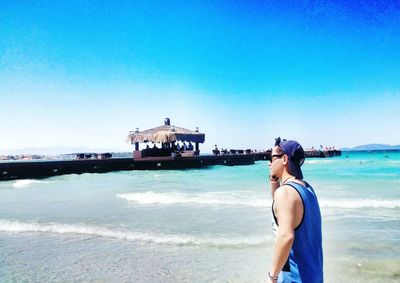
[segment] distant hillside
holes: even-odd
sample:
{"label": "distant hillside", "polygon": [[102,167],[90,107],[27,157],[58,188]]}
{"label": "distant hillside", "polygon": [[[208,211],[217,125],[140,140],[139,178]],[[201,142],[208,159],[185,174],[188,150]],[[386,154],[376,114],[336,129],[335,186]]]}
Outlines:
{"label": "distant hillside", "polygon": [[364,145],[360,145],[352,148],[342,148],[342,150],[346,151],[355,151],[374,150],[400,150],[400,145],[394,145],[376,144],[368,144]]}

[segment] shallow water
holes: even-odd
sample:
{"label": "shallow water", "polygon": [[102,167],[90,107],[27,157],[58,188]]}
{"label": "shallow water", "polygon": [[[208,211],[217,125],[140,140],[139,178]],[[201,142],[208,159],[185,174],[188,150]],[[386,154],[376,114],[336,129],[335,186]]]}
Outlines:
{"label": "shallow water", "polygon": [[[267,182],[267,163],[261,161],[251,166],[214,166],[207,169],[175,171],[125,171],[100,174],[67,175],[40,180],[21,180],[0,182],[0,282],[64,282],[68,281],[103,282],[178,282],[263,282],[270,263],[273,244],[270,219],[271,199]],[[317,192],[322,210],[326,282],[346,281],[353,282],[399,282],[400,276],[400,153],[346,153],[341,157],[326,159],[307,159],[303,167],[305,177]]]}

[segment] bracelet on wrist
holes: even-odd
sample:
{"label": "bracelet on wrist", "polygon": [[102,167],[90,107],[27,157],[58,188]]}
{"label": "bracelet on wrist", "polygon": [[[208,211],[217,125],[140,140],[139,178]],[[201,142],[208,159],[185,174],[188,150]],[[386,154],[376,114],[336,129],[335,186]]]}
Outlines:
{"label": "bracelet on wrist", "polygon": [[271,182],[278,182],[279,180],[280,179],[274,176],[271,176],[270,174],[269,179]]}
{"label": "bracelet on wrist", "polygon": [[272,275],[271,274],[269,271],[268,274],[269,278],[275,281],[279,280],[278,279],[278,276],[275,276],[275,277]]}

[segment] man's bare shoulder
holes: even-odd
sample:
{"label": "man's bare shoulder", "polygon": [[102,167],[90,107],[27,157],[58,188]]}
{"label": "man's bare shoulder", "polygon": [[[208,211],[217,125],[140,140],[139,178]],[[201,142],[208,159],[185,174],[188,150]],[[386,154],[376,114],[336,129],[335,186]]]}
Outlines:
{"label": "man's bare shoulder", "polygon": [[280,202],[278,201],[283,200],[287,203],[288,202],[296,202],[301,200],[298,192],[292,186],[288,185],[283,185],[276,190],[275,193],[274,197],[275,201]]}

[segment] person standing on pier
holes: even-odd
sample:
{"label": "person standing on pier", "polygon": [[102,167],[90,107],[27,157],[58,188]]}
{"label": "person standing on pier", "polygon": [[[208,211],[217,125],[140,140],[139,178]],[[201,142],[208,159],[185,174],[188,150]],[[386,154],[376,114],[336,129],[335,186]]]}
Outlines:
{"label": "person standing on pier", "polygon": [[275,145],[271,153],[271,158],[269,166],[271,191],[273,200],[272,206],[273,222],[273,231],[276,241],[270,270],[268,273],[268,278],[269,282],[303,282],[308,283],[323,282],[323,259],[322,242],[321,219],[320,209],[316,195],[313,189],[308,183],[303,180],[303,175],[301,169],[305,157],[303,149],[298,142],[291,140],[282,140],[277,137]]}

